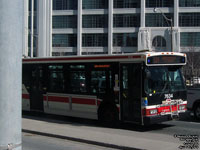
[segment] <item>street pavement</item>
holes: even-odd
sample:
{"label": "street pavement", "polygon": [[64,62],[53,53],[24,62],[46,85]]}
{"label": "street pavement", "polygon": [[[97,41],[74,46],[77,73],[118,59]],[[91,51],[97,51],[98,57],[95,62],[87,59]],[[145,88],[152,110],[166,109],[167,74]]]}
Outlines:
{"label": "street pavement", "polygon": [[34,134],[38,134],[44,136],[69,140],[79,142],[110,148],[129,150],[139,150],[143,149],[150,150],[178,150],[180,145],[184,143],[176,139],[170,135],[166,135],[157,133],[150,133],[135,131],[126,131],[126,135],[123,129],[111,128],[108,129],[103,127],[91,126],[86,125],[77,123],[69,123],[64,121],[49,119],[42,119],[35,117],[30,118],[28,117],[23,117],[22,122],[22,132],[27,133]]}

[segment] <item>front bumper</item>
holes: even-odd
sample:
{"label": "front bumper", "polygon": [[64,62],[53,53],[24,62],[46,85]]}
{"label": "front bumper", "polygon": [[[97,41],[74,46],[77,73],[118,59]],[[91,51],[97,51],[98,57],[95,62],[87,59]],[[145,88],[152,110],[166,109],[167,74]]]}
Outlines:
{"label": "front bumper", "polygon": [[144,125],[149,125],[159,123],[166,121],[172,120],[172,119],[171,115],[157,115],[155,116],[143,117],[143,121]]}

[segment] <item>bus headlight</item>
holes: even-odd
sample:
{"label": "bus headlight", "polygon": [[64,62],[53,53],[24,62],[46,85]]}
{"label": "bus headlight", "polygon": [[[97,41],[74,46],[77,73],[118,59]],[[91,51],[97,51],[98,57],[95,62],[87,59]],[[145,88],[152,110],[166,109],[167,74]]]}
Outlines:
{"label": "bus headlight", "polygon": [[179,110],[185,110],[186,109],[186,105],[179,105]]}
{"label": "bus headlight", "polygon": [[157,113],[157,109],[151,109],[150,111],[150,115],[158,114]]}

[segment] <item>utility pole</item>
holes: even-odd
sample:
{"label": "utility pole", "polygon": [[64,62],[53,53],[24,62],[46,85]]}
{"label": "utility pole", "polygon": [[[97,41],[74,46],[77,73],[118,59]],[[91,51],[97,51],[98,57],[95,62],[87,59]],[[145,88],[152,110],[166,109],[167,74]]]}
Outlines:
{"label": "utility pole", "polygon": [[[162,15],[166,21],[168,25],[169,26],[170,26],[171,36],[171,47],[170,45],[171,49],[171,52],[173,52],[173,33],[172,35],[173,29],[173,19],[171,18],[167,18],[167,16],[163,13],[161,9],[157,8],[154,8],[154,12],[160,11]],[[170,21],[170,25],[169,24]]]}
{"label": "utility pole", "polygon": [[23,8],[23,0],[0,0],[0,150],[22,150],[21,141],[21,99],[22,67],[22,59],[23,29],[24,31],[23,24],[23,17],[24,13]]}

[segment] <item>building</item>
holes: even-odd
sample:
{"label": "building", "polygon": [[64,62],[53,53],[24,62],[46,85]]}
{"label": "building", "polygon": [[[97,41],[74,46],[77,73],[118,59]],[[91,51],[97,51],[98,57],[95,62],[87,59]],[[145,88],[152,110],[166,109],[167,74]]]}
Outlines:
{"label": "building", "polygon": [[132,53],[141,50],[151,49],[157,51],[170,51],[181,52],[196,51],[200,52],[200,0],[24,0],[25,13],[25,17],[24,21],[25,25],[24,30],[25,37],[24,42],[24,48],[23,52],[24,56],[37,57],[54,56],[77,55],[102,54]]}

